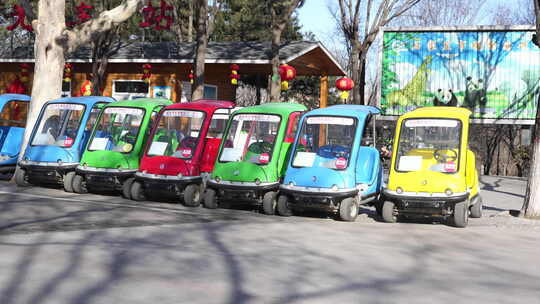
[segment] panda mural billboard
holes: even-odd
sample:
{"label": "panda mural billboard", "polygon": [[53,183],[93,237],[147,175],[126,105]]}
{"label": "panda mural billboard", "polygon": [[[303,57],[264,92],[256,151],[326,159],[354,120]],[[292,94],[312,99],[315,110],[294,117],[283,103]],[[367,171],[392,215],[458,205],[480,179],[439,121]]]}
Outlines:
{"label": "panda mural billboard", "polygon": [[468,28],[386,28],[383,32],[382,65],[380,78],[382,82],[379,105],[385,115],[395,116],[403,114],[417,107],[426,106],[457,106],[470,108],[473,113],[473,118],[482,119],[487,122],[495,122],[508,123],[508,120],[520,120],[514,123],[529,124],[534,122],[540,79],[540,50],[531,42],[533,27],[484,27]]}

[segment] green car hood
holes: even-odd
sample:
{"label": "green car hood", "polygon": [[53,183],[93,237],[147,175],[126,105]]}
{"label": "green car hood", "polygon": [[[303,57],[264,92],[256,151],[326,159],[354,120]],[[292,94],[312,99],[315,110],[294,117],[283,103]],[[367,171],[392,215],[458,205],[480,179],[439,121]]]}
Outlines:
{"label": "green car hood", "polygon": [[81,164],[84,166],[85,164],[90,167],[103,168],[108,168],[115,169],[119,167],[123,169],[138,169],[139,165],[139,157],[130,153],[124,153],[113,151],[85,151],[81,160]]}
{"label": "green car hood", "polygon": [[215,166],[212,176],[214,178],[218,176],[225,181],[250,182],[254,182],[257,178],[262,182],[277,182],[277,177],[275,171],[276,169],[272,166],[263,166],[255,164],[248,162],[231,162],[227,163],[219,163],[219,165]]}

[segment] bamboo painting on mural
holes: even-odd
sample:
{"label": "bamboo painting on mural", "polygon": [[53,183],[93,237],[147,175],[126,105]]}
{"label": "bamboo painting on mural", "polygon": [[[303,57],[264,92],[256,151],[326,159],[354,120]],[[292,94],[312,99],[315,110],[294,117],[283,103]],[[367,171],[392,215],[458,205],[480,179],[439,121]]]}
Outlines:
{"label": "bamboo painting on mural", "polygon": [[400,115],[419,106],[456,106],[467,107],[473,111],[473,118],[512,119],[534,119],[536,112],[536,101],[539,92],[540,70],[540,51],[531,41],[533,31],[482,31],[444,32],[432,31],[430,32],[385,32],[383,38],[382,93],[380,106],[385,115]]}

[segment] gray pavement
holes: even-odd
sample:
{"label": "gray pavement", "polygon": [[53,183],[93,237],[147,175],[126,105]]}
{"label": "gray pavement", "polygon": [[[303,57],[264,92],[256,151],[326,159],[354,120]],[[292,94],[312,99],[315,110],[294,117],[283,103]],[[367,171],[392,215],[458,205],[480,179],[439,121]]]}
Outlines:
{"label": "gray pavement", "polygon": [[462,230],[431,222],[389,224],[381,223],[371,208],[365,208],[355,223],[338,222],[319,214],[291,217],[265,216],[250,208],[208,210],[203,208],[186,208],[179,204],[148,202],[140,203],[125,200],[117,196],[69,194],[56,189],[35,187],[19,189],[5,182],[0,183],[0,303],[330,303],[540,303],[540,267],[537,261],[540,250],[540,222],[510,216],[508,210],[521,208],[526,183],[519,179],[483,176],[484,218],[470,220],[469,227]]}

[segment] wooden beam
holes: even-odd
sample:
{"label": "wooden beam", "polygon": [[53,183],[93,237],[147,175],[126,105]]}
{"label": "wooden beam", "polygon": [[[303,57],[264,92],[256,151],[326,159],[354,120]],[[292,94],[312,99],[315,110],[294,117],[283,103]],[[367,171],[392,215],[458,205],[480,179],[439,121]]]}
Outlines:
{"label": "wooden beam", "polygon": [[324,108],[327,107],[328,101],[328,76],[324,74],[323,74],[320,79],[320,102],[319,106],[320,108]]}

